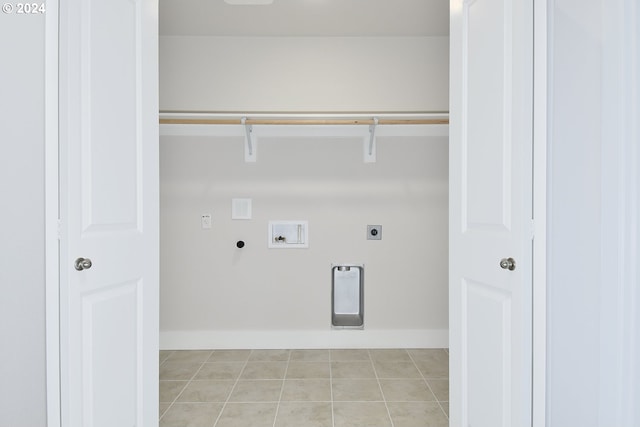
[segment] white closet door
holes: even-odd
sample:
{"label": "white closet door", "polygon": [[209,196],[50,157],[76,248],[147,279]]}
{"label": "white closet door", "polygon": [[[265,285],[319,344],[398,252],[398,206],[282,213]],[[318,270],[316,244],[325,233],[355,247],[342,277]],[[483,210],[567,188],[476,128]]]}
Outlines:
{"label": "white closet door", "polygon": [[60,149],[61,263],[60,270],[61,406],[62,424],[66,427],[111,427],[118,426],[157,427],[158,423],[158,151],[157,0],[66,0],[60,2]]}
{"label": "white closet door", "polygon": [[533,0],[451,0],[450,212],[450,348],[451,426],[470,427],[506,427],[531,425],[532,253],[532,156],[533,56]]}

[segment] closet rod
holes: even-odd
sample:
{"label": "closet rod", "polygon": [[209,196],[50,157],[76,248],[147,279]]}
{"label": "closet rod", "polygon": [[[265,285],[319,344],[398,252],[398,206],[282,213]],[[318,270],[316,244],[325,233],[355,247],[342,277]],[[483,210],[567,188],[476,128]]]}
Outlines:
{"label": "closet rod", "polygon": [[[245,125],[371,125],[375,123],[373,119],[246,119]],[[225,125],[242,124],[240,119],[235,120],[229,119],[196,119],[174,118],[161,118],[159,124],[193,124],[216,125]],[[378,125],[407,125],[430,124],[449,124],[449,119],[378,119]]]}
{"label": "closet rod", "polygon": [[242,118],[230,118],[226,117],[220,118],[205,117],[201,118],[185,117],[160,117],[160,124],[181,124],[224,125],[238,125],[242,124],[247,125],[376,125],[417,125],[448,124],[449,120],[446,114],[438,114],[437,117],[424,117],[410,118],[404,117],[390,118],[378,117],[366,118],[313,118],[313,117],[251,118],[247,117],[244,121]]}

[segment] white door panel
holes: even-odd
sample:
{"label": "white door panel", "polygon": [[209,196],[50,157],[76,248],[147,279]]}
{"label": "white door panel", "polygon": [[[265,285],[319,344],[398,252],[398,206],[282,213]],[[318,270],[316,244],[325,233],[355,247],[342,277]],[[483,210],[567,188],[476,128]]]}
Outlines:
{"label": "white door panel", "polygon": [[[450,217],[450,284],[451,426],[477,427],[522,426],[531,423],[531,222],[532,132],[533,0],[452,0],[451,6]],[[513,257],[516,267],[513,271],[500,267],[500,260]]]}
{"label": "white door panel", "polygon": [[[158,330],[158,218],[157,23],[157,3],[147,0],[69,0],[60,2],[60,97],[61,279],[61,368],[62,424],[69,427],[157,426]],[[75,270],[74,261],[79,257],[91,259],[91,267],[82,271]]]}

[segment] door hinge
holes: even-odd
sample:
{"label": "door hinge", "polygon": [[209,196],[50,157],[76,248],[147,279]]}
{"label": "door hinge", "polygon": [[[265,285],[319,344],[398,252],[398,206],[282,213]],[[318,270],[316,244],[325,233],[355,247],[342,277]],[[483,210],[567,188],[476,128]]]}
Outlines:
{"label": "door hinge", "polygon": [[535,222],[532,218],[530,221],[530,223],[529,236],[531,240],[533,240],[535,236]]}

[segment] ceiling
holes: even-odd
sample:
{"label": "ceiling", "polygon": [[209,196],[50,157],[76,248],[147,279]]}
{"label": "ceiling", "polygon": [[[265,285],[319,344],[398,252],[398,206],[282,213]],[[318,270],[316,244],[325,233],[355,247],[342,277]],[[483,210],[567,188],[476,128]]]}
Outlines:
{"label": "ceiling", "polygon": [[222,0],[159,0],[160,8],[160,36],[385,36],[449,36],[449,0],[273,0],[272,4],[254,5],[232,5]]}

